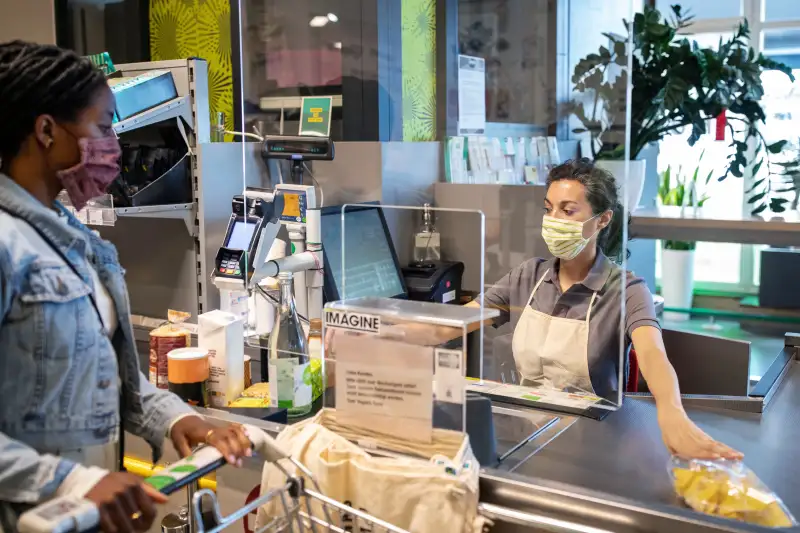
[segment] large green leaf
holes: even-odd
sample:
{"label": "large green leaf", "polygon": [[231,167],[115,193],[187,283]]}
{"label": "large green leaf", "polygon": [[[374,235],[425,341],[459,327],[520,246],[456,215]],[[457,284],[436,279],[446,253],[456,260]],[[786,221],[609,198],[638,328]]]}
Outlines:
{"label": "large green leaf", "polygon": [[[683,36],[692,18],[676,4],[663,16],[659,10],[646,6],[642,12],[636,13],[629,27],[634,50],[628,50],[626,37],[604,34],[610,44],[587,56],[576,65],[572,78],[577,92],[599,97],[597,109],[608,115],[612,122],[620,123],[626,108],[625,87],[629,77],[634,88],[630,104],[631,120],[630,150],[633,158],[646,146],[684,127],[690,127],[692,131],[689,142],[694,143],[706,132],[705,121],[716,116],[724,109],[729,109],[733,121],[741,119],[745,126],[741,133],[734,132],[734,139],[756,145],[759,152],[765,152],[765,143],[750,143],[760,135],[755,127],[766,119],[759,100],[765,95],[760,76],[764,70],[777,70],[785,73],[793,80],[789,67],[756,53],[750,45],[750,28],[746,21],[738,26],[732,37],[720,40],[718,46],[703,47]],[[602,149],[600,157],[617,159],[625,156],[618,151],[619,135],[617,131],[586,124],[600,122],[600,116],[591,116],[592,110],[581,109],[575,112],[590,132],[604,144],[618,147]],[[731,175],[742,177],[751,159],[761,159],[758,153],[752,154],[737,143],[721,178]],[[608,65],[616,63],[625,76],[623,80],[607,79]],[[630,52],[634,69],[627,73],[627,56]]]}

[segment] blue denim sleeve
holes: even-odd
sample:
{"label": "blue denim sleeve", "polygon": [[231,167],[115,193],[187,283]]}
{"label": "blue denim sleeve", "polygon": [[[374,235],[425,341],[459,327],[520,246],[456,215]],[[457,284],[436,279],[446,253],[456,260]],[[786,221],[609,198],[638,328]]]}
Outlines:
{"label": "blue denim sleeve", "polygon": [[193,409],[176,395],[168,391],[156,388],[140,371],[140,392],[143,409],[142,418],[126,416],[127,428],[134,434],[144,439],[153,447],[154,457],[160,457],[164,439],[167,435],[171,422],[181,415],[196,413]]}
{"label": "blue denim sleeve", "polygon": [[54,455],[40,455],[33,449],[0,433],[0,501],[34,504],[55,494],[56,490],[76,465],[72,462]]}
{"label": "blue denim sleeve", "polygon": [[[50,455],[41,455],[32,448],[1,433],[0,434],[0,501],[19,503],[35,503],[53,495],[58,487],[74,467],[75,463]],[[11,287],[13,272],[7,250],[0,247],[0,328],[10,307],[12,295]]]}

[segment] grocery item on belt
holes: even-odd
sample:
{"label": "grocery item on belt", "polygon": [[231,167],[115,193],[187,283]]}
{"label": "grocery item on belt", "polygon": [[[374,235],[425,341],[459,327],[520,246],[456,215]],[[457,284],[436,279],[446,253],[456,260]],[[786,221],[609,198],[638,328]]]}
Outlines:
{"label": "grocery item on belt", "polygon": [[270,408],[270,403],[269,398],[245,397],[240,397],[229,404],[229,408]]}
{"label": "grocery item on belt", "polygon": [[270,408],[269,383],[257,383],[245,389],[239,398],[230,403],[229,407],[246,408]]}
{"label": "grocery item on belt", "polygon": [[241,395],[243,397],[269,399],[269,383],[263,382],[254,384],[244,390]]}
{"label": "grocery item on belt", "polygon": [[251,359],[251,357],[247,355],[244,355],[244,387],[245,389],[251,386],[252,384]]}
{"label": "grocery item on belt", "polygon": [[208,407],[208,383],[210,375],[209,352],[198,348],[179,348],[168,353],[168,376],[169,390],[191,405],[203,407]]}
{"label": "grocery item on belt", "polygon": [[210,405],[216,408],[225,407],[239,396],[244,388],[244,321],[236,315],[219,310],[214,310],[200,315],[198,321],[198,345],[209,352],[211,373],[209,383]]}
{"label": "grocery item on belt", "polygon": [[755,474],[740,461],[718,460],[686,460],[674,457],[669,462],[668,468],[676,493],[690,507],[699,512],[768,527],[784,528],[799,525],[775,493],[770,490]]}
{"label": "grocery item on belt", "polygon": [[161,389],[168,389],[168,354],[175,349],[190,347],[190,332],[178,324],[167,324],[150,331],[149,380],[152,384]]}

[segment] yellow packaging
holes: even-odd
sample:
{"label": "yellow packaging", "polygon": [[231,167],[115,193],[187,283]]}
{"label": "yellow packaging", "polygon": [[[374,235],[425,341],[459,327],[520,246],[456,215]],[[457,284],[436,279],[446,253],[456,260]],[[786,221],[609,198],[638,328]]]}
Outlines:
{"label": "yellow packaging", "polygon": [[269,398],[247,397],[240,397],[229,404],[229,407],[242,408],[266,408],[270,407]]}
{"label": "yellow packaging", "polygon": [[796,526],[797,522],[784,506],[778,497],[749,469],[739,461],[718,461],[684,460],[673,457],[668,468],[677,494],[689,507],[699,512],[772,528],[783,528]]}
{"label": "yellow packaging", "polygon": [[242,392],[241,396],[251,398],[264,398],[269,400],[269,383],[256,383],[247,388]]}

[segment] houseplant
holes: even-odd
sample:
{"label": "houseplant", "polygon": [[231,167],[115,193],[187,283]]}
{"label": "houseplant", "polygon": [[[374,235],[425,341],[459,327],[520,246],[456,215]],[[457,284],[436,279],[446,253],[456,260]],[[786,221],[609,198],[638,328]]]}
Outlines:
{"label": "houseplant", "polygon": [[[686,241],[664,240],[662,244],[661,267],[661,293],[665,301],[665,306],[683,309],[691,308],[692,301],[696,242]],[[671,165],[661,174],[658,193],[659,204],[663,206],[678,206],[685,209],[701,208],[708,198],[706,193],[707,187],[713,175],[713,171],[709,172],[701,185],[698,181],[703,154],[701,154],[698,164],[691,176],[685,175],[680,166],[674,173]],[[665,313],[665,317],[671,319],[688,319],[688,314]]]}
{"label": "houseplant", "polygon": [[[746,21],[740,25],[729,40],[720,40],[718,48],[703,48],[678,34],[687,32],[692,20],[675,4],[666,18],[655,8],[645,7],[644,12],[636,14],[631,25],[626,22],[633,44],[632,71],[627,73],[627,37],[604,33],[610,47],[601,46],[598,52],[588,55],[576,65],[572,79],[578,96],[571,110],[584,126],[574,133],[588,132],[591,137],[592,156],[600,162],[625,160],[625,142],[626,85],[630,74],[633,89],[631,104],[630,158],[634,161],[645,147],[685,128],[691,128],[690,146],[706,133],[708,121],[719,116],[725,111],[731,135],[731,154],[719,181],[731,175],[742,178],[747,168],[755,175],[768,155],[780,152],[779,143],[767,144],[757,127],[766,119],[759,101],[764,93],[760,75],[764,70],[779,70],[794,80],[789,67],[754,52],[748,43],[750,32]],[[770,180],[762,180],[752,189],[754,213],[762,211],[773,202]],[[643,188],[641,182],[628,184],[630,189]],[[756,149],[748,152],[748,146]]]}

